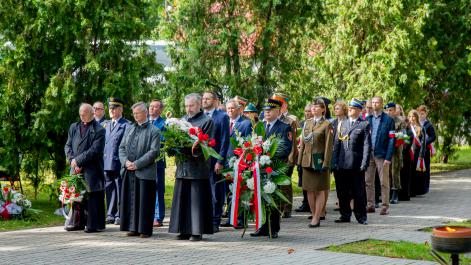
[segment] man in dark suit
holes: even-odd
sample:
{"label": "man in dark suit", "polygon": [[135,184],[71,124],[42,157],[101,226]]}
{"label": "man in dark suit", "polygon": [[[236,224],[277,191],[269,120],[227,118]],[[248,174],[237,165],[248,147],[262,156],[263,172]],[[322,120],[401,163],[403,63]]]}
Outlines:
{"label": "man in dark suit", "polygon": [[98,101],[93,104],[93,112],[94,118],[101,126],[106,121],[105,117],[105,113],[104,104],[100,101]]}
{"label": "man in dark suit", "polygon": [[[263,107],[264,111],[264,117],[265,135],[264,139],[268,139],[272,134],[281,138],[273,159],[288,162],[288,157],[291,152],[293,142],[293,137],[291,133],[291,128],[288,124],[281,122],[278,118],[280,114],[280,109],[282,105],[280,101],[273,99],[268,99]],[[262,226],[262,227],[255,232],[250,234],[252,236],[269,236],[268,220],[270,219],[272,238],[277,238],[280,227],[280,215],[277,209],[273,209],[271,214],[269,216],[267,210],[266,222]]]}
{"label": "man in dark suit", "polygon": [[204,93],[202,99],[202,106],[205,114],[213,120],[213,127],[212,134],[216,141],[216,145],[214,146],[214,150],[219,153],[223,160],[217,160],[213,158],[210,159],[211,167],[211,174],[210,178],[213,195],[213,220],[214,232],[218,232],[223,210],[225,199],[225,183],[220,181],[222,179],[221,170],[224,168],[225,160],[229,146],[229,118],[226,113],[216,108],[218,99],[217,94],[214,92],[209,91]]}
{"label": "man in dark suit", "polygon": [[350,222],[352,210],[350,204],[352,198],[354,201],[354,213],[357,220],[360,224],[367,224],[366,202],[365,191],[365,181],[364,174],[369,164],[370,148],[371,144],[370,131],[370,125],[360,117],[363,107],[360,101],[353,99],[349,102],[348,119],[341,120],[338,126],[339,130],[334,141],[333,164],[333,170],[337,171],[336,178],[336,189],[339,200],[340,211],[341,217],[334,221],[337,223]]}
{"label": "man in dark suit", "polygon": [[381,186],[382,207],[379,215],[387,215],[389,207],[389,194],[390,190],[389,179],[389,173],[394,147],[394,134],[391,135],[390,132],[394,132],[395,126],[394,120],[385,113],[383,111],[383,99],[379,96],[374,96],[371,101],[373,109],[373,115],[368,116],[367,119],[371,127],[371,139],[372,147],[370,163],[365,175],[367,199],[367,212],[375,212],[375,178],[376,170],[378,170]]}
{"label": "man in dark suit", "polygon": [[120,223],[119,207],[122,179],[120,175],[121,164],[119,160],[119,146],[123,137],[126,127],[130,123],[122,117],[123,109],[123,102],[121,99],[112,97],[108,100],[110,120],[103,123],[106,133],[105,138],[104,159],[105,181],[105,186],[107,209],[106,223],[119,225]]}
{"label": "man in dark suit", "polygon": [[[230,124],[229,128],[230,138],[236,139],[237,134],[242,137],[246,137],[252,134],[252,125],[251,121],[247,118],[241,115],[242,113],[242,106],[235,98],[226,102],[226,110],[228,115],[230,119]],[[234,156],[233,151],[233,147],[230,142],[227,155],[227,159]],[[235,228],[243,228],[242,223],[243,225],[242,215],[240,215],[238,224],[240,225]],[[229,227],[231,226],[229,218],[226,223],[222,224],[223,227]],[[226,181],[226,192],[229,191],[228,184]],[[226,210],[230,213],[230,209]],[[230,203],[228,203],[229,207],[230,208]]]}
{"label": "man in dark suit", "polygon": [[80,106],[79,113],[81,122],[74,123],[69,127],[68,138],[64,148],[67,159],[70,163],[71,173],[82,173],[89,189],[88,190],[87,200],[85,204],[87,215],[87,222],[85,232],[91,233],[105,230],[104,183],[103,153],[105,142],[105,129],[93,118],[93,107],[89,104],[84,103]]}
{"label": "man in dark suit", "polygon": [[[157,200],[155,206],[155,213],[153,227],[160,227],[163,225],[163,221],[165,217],[165,201],[164,197],[165,191],[165,174],[166,162],[165,157],[157,162],[156,191]],[[164,107],[163,101],[156,99],[151,101],[149,108],[149,121],[162,132],[165,131],[165,119],[161,117]],[[161,149],[163,146],[164,137],[163,139],[163,133],[161,133]]]}

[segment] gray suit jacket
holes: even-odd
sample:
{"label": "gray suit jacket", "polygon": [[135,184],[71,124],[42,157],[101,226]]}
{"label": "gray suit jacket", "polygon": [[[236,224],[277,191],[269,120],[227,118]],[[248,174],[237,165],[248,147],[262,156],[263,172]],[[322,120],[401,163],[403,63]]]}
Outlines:
{"label": "gray suit jacket", "polygon": [[80,134],[80,122],[74,123],[69,127],[68,138],[64,148],[68,161],[76,160],[78,167],[81,167],[83,175],[90,189],[89,191],[92,192],[104,190],[103,152],[105,143],[105,130],[97,121],[93,120],[90,125],[89,129],[82,138]]}
{"label": "gray suit jacket", "polygon": [[137,179],[154,180],[157,173],[156,160],[158,158],[160,151],[160,130],[158,129],[147,121],[141,125],[134,124],[126,126],[126,129],[122,140],[119,147],[119,156],[121,163],[121,175],[124,176],[125,172],[125,164],[127,160],[134,162],[137,168],[135,172]]}
{"label": "gray suit jacket", "polygon": [[[183,150],[186,155],[186,159],[182,161],[177,161],[176,178],[189,179],[209,179],[210,171],[210,161],[205,159],[201,151],[199,150],[192,154],[190,150]],[[201,111],[197,114],[191,118],[184,116],[183,119],[191,123],[195,127],[201,128],[204,133],[211,134],[213,127],[213,122],[211,118],[207,116]]]}

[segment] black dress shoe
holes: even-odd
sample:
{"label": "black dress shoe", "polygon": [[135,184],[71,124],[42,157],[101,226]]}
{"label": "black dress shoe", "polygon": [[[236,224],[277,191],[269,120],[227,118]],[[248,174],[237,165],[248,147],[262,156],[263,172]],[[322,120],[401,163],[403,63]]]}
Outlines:
{"label": "black dress shoe", "polygon": [[337,219],[333,222],[338,223],[349,223],[350,221],[350,219],[342,218],[338,218],[340,219]]}
{"label": "black dress shoe", "polygon": [[266,232],[261,229],[257,230],[256,232],[250,233],[250,236],[254,237],[267,236],[268,236],[268,233]]}
{"label": "black dress shoe", "polygon": [[317,222],[319,223],[312,225],[314,224],[309,224],[308,227],[311,228],[315,228],[320,227],[320,222]]}
{"label": "black dress shoe", "polygon": [[217,233],[221,230],[219,230],[219,226],[217,225],[213,225],[213,233]]}
{"label": "black dress shoe", "polygon": [[277,232],[273,232],[271,236],[272,239],[278,238],[278,233]]}
{"label": "black dress shoe", "polygon": [[181,234],[177,235],[176,239],[179,240],[188,240],[191,236],[192,235],[184,234]]}
{"label": "black dress shoe", "polygon": [[295,212],[310,212],[310,207],[306,205],[301,205],[300,207],[295,209]]}
{"label": "black dress shoe", "polygon": [[191,241],[201,241],[202,239],[202,235],[190,235],[192,236],[188,239]]}
{"label": "black dress shoe", "polygon": [[88,228],[84,229],[84,232],[87,233],[96,233],[101,232],[104,230],[96,229],[86,229]]}
{"label": "black dress shoe", "polygon": [[224,223],[219,226],[223,227],[232,227],[232,225],[228,222],[226,223]]}
{"label": "black dress shoe", "polygon": [[368,224],[367,220],[361,220],[359,221],[358,222],[358,223],[364,225],[368,225]]}
{"label": "black dress shoe", "polygon": [[67,226],[63,228],[67,231],[84,231],[85,227],[84,226],[80,227],[76,226]]}
{"label": "black dress shoe", "polygon": [[291,217],[291,213],[287,212],[284,212],[282,216],[282,218],[291,218],[292,216]]}

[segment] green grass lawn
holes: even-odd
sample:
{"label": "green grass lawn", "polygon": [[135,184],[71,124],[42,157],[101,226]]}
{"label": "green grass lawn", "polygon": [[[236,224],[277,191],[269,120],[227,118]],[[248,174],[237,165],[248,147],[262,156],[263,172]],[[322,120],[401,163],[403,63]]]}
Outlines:
{"label": "green grass lawn", "polygon": [[431,167],[431,172],[434,173],[445,172],[463,169],[471,168],[471,147],[469,146],[461,146],[456,153],[455,156],[451,158],[447,164],[441,163],[434,163],[432,160]]}
{"label": "green grass lawn", "polygon": [[[435,261],[435,260],[430,253],[431,247],[428,243],[420,244],[404,241],[395,242],[395,241],[370,240],[361,241],[337,246],[330,246],[325,249],[328,251],[346,253],[351,253],[385,257],[429,261]],[[464,264],[471,265],[471,259],[460,256],[460,264]],[[449,258],[449,254],[440,253],[441,256],[448,260]]]}

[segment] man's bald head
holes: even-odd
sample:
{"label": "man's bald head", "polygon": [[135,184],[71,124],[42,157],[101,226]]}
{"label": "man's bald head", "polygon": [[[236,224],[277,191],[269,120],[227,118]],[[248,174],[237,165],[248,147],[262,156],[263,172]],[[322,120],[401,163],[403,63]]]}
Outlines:
{"label": "man's bald head", "polygon": [[94,113],[92,105],[91,105],[87,103],[83,103],[80,105],[79,112],[80,118],[82,122],[87,123],[93,120],[94,116],[93,115]]}

